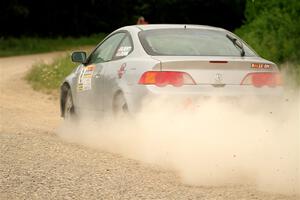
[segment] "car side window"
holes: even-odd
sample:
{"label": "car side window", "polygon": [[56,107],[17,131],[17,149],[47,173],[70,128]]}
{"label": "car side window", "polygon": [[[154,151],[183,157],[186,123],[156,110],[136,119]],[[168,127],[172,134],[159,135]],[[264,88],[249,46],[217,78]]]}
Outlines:
{"label": "car side window", "polygon": [[98,63],[110,61],[112,59],[115,52],[120,43],[126,34],[127,33],[116,33],[104,41],[91,55],[88,62],[89,64],[94,63]]}
{"label": "car side window", "polygon": [[129,35],[127,35],[123,40],[117,50],[114,56],[115,59],[120,59],[118,58],[126,57],[133,49],[133,47],[131,39]]}

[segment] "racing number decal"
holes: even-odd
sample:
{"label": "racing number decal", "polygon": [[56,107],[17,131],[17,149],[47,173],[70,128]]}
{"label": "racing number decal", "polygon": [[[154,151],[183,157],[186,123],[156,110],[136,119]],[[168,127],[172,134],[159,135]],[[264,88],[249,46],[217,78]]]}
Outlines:
{"label": "racing number decal", "polygon": [[79,75],[77,86],[77,91],[79,91],[79,92],[87,90],[91,90],[91,81],[92,77],[95,67],[94,65],[88,65],[90,66],[83,67]]}

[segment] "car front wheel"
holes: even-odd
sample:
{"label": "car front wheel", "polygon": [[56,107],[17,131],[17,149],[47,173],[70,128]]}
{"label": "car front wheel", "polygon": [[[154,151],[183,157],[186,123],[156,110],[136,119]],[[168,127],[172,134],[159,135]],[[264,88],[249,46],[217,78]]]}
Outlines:
{"label": "car front wheel", "polygon": [[70,89],[68,89],[67,94],[65,98],[64,111],[64,119],[70,121],[74,120],[75,116],[75,112],[72,96]]}

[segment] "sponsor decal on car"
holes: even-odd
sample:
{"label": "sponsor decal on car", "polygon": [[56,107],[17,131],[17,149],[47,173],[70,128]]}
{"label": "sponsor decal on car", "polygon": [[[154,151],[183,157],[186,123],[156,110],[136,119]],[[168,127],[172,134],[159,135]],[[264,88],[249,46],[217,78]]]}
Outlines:
{"label": "sponsor decal on car", "polygon": [[126,64],[127,63],[123,63],[119,69],[118,71],[118,75],[119,79],[121,79],[125,72]]}
{"label": "sponsor decal on car", "polygon": [[271,65],[270,64],[256,63],[252,63],[251,66],[253,68],[263,69],[267,69],[271,68]]}
{"label": "sponsor decal on car", "polygon": [[82,91],[91,90],[92,86],[91,81],[92,77],[95,67],[94,65],[88,65],[90,66],[83,67],[80,72],[77,85],[77,91],[81,92]]}
{"label": "sponsor decal on car", "polygon": [[117,50],[116,57],[118,57],[127,56],[131,50],[132,47],[130,46],[124,46],[122,47],[121,47]]}

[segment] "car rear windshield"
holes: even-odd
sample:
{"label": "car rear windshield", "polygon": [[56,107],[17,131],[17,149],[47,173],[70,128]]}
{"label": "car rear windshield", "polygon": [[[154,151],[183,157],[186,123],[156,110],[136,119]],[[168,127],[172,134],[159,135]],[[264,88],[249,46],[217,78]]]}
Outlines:
{"label": "car rear windshield", "polygon": [[233,43],[232,38],[243,44],[243,48],[245,52],[245,56],[256,56],[255,52],[252,51],[244,42],[232,35],[228,36],[229,33],[224,31],[209,30],[199,29],[183,29],[163,29],[147,30],[139,32],[139,37],[142,45],[147,53],[154,56],[156,55],[167,56],[241,56],[241,47]]}

